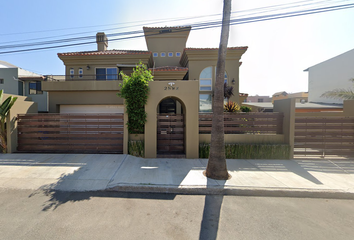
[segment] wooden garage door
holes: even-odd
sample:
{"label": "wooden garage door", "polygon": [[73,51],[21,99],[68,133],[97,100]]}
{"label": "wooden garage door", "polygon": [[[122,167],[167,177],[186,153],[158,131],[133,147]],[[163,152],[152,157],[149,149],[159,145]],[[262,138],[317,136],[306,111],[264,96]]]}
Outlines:
{"label": "wooden garage door", "polygon": [[27,114],[23,115],[18,115],[18,151],[23,152],[27,152],[76,153],[123,153],[123,129],[124,125],[123,114]]}

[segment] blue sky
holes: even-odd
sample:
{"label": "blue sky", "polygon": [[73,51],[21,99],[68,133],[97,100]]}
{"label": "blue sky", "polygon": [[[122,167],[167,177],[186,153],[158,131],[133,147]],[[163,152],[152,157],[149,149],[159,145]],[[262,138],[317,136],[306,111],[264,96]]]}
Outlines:
{"label": "blue sky", "polygon": [[[282,19],[231,26],[229,46],[249,46],[248,50],[241,59],[243,63],[240,69],[240,91],[253,95],[271,95],[275,92],[282,91],[292,92],[307,91],[307,74],[303,70],[318,63],[350,50],[354,48],[354,33],[353,29],[354,17],[354,8],[349,9],[284,19]],[[67,0],[55,1],[33,0],[29,1],[21,0],[3,0],[1,4],[2,13],[0,17],[1,28],[0,37],[0,46],[7,44],[20,43],[25,40],[32,39],[40,39],[49,40],[80,36],[95,36],[96,32],[101,31],[108,33],[136,30],[141,30],[143,26],[171,26],[191,24],[209,20],[220,20],[222,15],[212,15],[222,13],[222,0],[181,0],[177,1],[157,0],[148,2],[139,0],[131,1],[103,0],[99,1]],[[64,74],[64,65],[57,56],[58,52],[97,50],[95,44],[86,45],[23,53],[7,54],[0,54],[0,60],[6,61],[30,71],[43,74]],[[317,7],[324,3],[334,5],[354,3],[353,0],[320,1],[280,0],[264,0],[238,1],[232,0],[232,11],[242,11],[232,16],[235,17],[245,15],[245,10],[258,9],[264,7],[297,2],[298,8],[290,8],[282,11],[292,11],[306,8],[312,5]],[[186,47],[218,47],[220,36],[220,28],[191,31]],[[138,39],[109,42],[109,49],[122,49],[145,50],[146,46],[144,38]],[[274,13],[261,11],[258,15]],[[178,21],[171,21],[178,18]]]}

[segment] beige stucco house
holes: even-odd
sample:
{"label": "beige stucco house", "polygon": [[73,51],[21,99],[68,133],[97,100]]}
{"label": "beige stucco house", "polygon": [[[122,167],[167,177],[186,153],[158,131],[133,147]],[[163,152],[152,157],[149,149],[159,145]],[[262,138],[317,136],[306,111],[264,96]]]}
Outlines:
{"label": "beige stucco house", "polygon": [[[108,50],[108,38],[104,33],[97,33],[96,37],[97,45],[97,50],[81,52],[58,53],[58,57],[62,60],[65,66],[65,80],[50,79],[43,83],[43,90],[49,92],[49,113],[124,113],[124,102],[122,98],[117,97],[117,93],[120,89],[120,72],[131,73],[133,68],[140,62],[146,65],[151,71],[154,77],[154,81],[149,83],[150,91],[148,102],[145,107],[147,114],[147,122],[145,126],[145,157],[156,157],[158,153],[158,128],[157,123],[159,118],[157,114],[182,114],[183,118],[181,127],[183,144],[178,150],[188,158],[198,158],[198,120],[199,112],[211,112],[218,51],[218,48],[186,48],[186,43],[192,27],[165,27],[157,28],[143,27],[147,50],[138,51],[134,50]],[[225,82],[234,87],[234,95],[231,100],[239,103],[239,72],[240,60],[248,47],[230,47],[227,52],[226,63]]]}

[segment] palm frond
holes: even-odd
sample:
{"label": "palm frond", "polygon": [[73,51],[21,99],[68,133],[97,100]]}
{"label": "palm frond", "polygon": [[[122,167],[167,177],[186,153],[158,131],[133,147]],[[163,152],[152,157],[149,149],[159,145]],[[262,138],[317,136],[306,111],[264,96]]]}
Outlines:
{"label": "palm frond", "polygon": [[337,99],[344,100],[354,100],[354,94],[353,90],[349,89],[335,89],[331,91],[328,91],[322,94],[321,97]]}

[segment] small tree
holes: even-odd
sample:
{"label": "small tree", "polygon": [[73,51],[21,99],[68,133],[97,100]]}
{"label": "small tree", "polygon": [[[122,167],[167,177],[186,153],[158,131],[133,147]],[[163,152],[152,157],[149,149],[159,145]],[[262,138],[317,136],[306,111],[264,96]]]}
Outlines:
{"label": "small tree", "polygon": [[17,97],[10,96],[3,102],[2,103],[3,95],[3,90],[1,90],[0,93],[0,104],[1,102],[0,109],[0,144],[1,150],[4,154],[6,152],[7,148],[7,140],[6,123],[5,125],[6,118],[11,108],[17,99]]}
{"label": "small tree", "polygon": [[120,84],[121,89],[119,93],[117,93],[118,96],[124,98],[128,116],[128,129],[129,133],[137,134],[144,132],[144,124],[146,123],[146,119],[147,115],[144,107],[147,102],[148,95],[149,91],[148,82],[153,81],[153,77],[150,72],[144,64],[140,63],[133,70],[133,72],[130,76],[125,74],[122,71],[121,75],[124,83]]}

